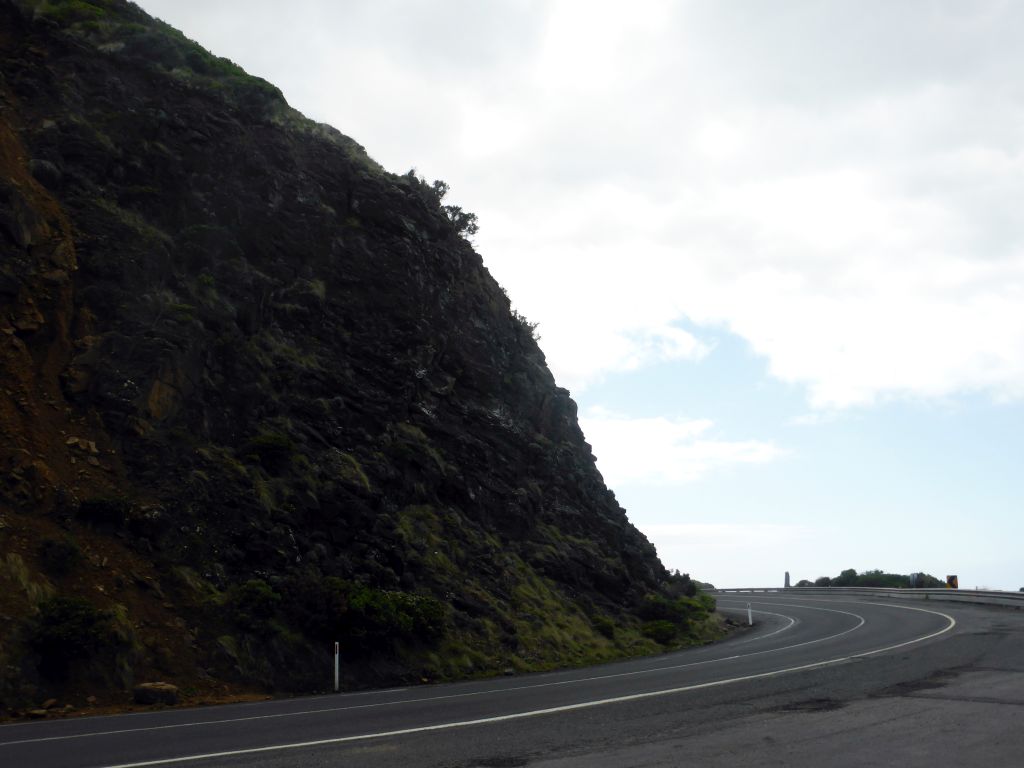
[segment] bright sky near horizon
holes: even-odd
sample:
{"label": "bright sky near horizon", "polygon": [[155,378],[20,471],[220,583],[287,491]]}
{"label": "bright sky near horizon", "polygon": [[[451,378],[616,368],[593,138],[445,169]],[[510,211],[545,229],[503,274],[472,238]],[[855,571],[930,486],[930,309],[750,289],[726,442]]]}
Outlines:
{"label": "bright sky near horizon", "polygon": [[571,390],[605,479],[667,565],[723,587],[781,585],[784,570],[796,580],[871,568],[959,575],[961,587],[1024,587],[1024,471],[1024,171],[1024,4],[1000,0],[824,0],[735,1],[429,0],[140,0],[144,9],[281,88],[292,107],[351,136],[388,170],[447,180],[451,200],[480,216],[475,246],[520,311],[539,325],[542,347],[559,383]]}

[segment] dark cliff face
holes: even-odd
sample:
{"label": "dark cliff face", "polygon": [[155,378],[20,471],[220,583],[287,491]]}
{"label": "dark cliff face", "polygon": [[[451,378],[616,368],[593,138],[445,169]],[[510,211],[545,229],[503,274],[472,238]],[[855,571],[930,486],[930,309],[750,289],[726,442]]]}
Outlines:
{"label": "dark cliff face", "polygon": [[[509,301],[423,181],[384,172],[351,140],[292,111],[275,88],[210,55],[128,3],[0,1],[0,299],[1,555],[7,554],[7,579],[19,568],[27,574],[0,607],[18,617],[46,596],[82,595],[100,611],[122,606],[121,684],[147,674],[212,676],[296,689],[313,685],[314,669],[273,670],[273,658],[324,644],[337,629],[309,619],[325,606],[297,607],[312,594],[333,605],[342,619],[361,604],[369,638],[400,624],[408,636],[349,669],[354,681],[403,675],[441,677],[511,665],[525,668],[648,650],[631,612],[667,577],[650,544],[630,523],[599,475],[567,391],[556,386],[528,326],[510,313]],[[73,569],[48,568],[48,540],[79,550]],[[419,635],[408,628],[423,618],[404,599],[426,601],[436,625]],[[150,640],[149,631],[165,624],[187,627],[184,641]],[[28,619],[1,654],[31,645],[35,625]]]}

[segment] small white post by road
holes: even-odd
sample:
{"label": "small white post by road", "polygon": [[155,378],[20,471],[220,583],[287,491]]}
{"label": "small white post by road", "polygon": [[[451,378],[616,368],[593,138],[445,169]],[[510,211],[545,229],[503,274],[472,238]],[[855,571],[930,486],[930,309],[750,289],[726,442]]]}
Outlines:
{"label": "small white post by road", "polygon": [[334,692],[339,692],[339,666],[340,646],[340,642],[335,642],[334,647]]}
{"label": "small white post by road", "polygon": [[753,625],[752,616],[751,604],[748,602],[747,609],[748,607],[748,626],[752,626]]}

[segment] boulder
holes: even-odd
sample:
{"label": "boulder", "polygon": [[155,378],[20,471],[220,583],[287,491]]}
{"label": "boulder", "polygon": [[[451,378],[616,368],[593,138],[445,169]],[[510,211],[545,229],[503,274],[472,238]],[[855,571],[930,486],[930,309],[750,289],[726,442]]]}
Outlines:
{"label": "boulder", "polygon": [[161,682],[149,682],[135,686],[133,693],[134,701],[139,704],[165,704],[172,705],[178,703],[178,687],[172,684]]}

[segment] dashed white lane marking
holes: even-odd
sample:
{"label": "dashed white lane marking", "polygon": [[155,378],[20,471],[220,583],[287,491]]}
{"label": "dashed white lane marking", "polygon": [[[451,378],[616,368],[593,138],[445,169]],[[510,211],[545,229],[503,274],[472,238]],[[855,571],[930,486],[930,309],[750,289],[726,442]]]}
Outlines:
{"label": "dashed white lane marking", "polygon": [[947,626],[936,632],[897,644],[839,658],[750,675],[661,690],[628,695],[486,718],[335,738],[235,750],[106,766],[105,768],[143,768],[242,755],[246,755],[330,745],[488,724],[572,711],[669,695],[695,690],[717,687],[750,680],[774,677],[785,674],[833,665],[864,657],[905,647],[945,634],[956,626],[956,621],[950,616],[936,611],[900,606],[909,609],[936,615],[948,620]]}

